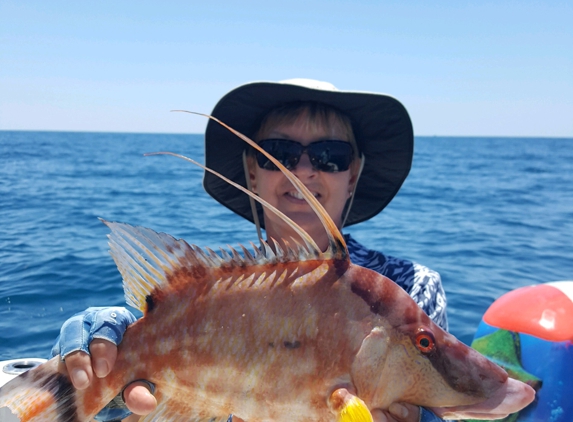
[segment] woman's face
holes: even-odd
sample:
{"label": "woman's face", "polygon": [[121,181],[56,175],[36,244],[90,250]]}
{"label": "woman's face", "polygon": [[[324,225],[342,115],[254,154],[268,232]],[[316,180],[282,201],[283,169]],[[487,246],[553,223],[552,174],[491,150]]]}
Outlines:
{"label": "woman's face", "polygon": [[[325,248],[327,244],[322,245],[322,238],[326,236],[325,230],[315,213],[290,182],[280,171],[276,171],[261,169],[253,158],[249,162],[250,178],[253,191],[289,217],[311,235],[320,247]],[[312,166],[306,151],[301,157],[299,162],[292,171],[303,183],[318,200],[339,228],[342,223],[342,215],[345,204],[351,193],[356,179],[356,165],[352,165],[349,170],[341,172],[331,173],[315,170]],[[348,141],[341,128],[333,127],[324,127],[310,124],[304,111],[293,123],[286,123],[270,128],[262,135],[261,139],[275,138],[292,140],[305,145],[322,140],[337,140]],[[291,229],[278,217],[265,209],[265,226],[268,236],[278,240],[292,236]]]}

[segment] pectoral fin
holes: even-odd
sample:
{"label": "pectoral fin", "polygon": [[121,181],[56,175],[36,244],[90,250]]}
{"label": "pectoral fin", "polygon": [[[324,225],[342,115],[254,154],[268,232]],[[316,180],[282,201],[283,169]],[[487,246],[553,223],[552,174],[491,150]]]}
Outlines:
{"label": "pectoral fin", "polygon": [[372,416],[367,406],[361,399],[354,395],[344,388],[341,388],[334,391],[329,398],[329,406],[331,410],[337,417],[337,422],[373,422]]}

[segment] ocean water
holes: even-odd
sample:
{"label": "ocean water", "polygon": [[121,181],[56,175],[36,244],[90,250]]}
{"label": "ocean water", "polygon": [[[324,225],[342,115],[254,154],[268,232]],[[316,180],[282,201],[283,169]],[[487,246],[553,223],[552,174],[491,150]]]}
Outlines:
{"label": "ocean water", "polygon": [[[24,357],[47,357],[62,323],[71,315],[90,306],[120,305],[124,302],[120,276],[107,250],[107,229],[97,217],[155,228],[201,246],[215,247],[256,240],[255,228],[214,201],[201,189],[202,170],[186,162],[167,156],[142,157],[145,152],[169,150],[203,160],[203,135],[189,135],[0,131],[0,360]],[[450,332],[469,344],[483,313],[496,298],[514,288],[551,281],[573,279],[573,139],[417,137],[414,164],[410,176],[392,203],[379,215],[369,221],[347,229],[362,243],[391,255],[415,260],[441,273],[447,295]]]}

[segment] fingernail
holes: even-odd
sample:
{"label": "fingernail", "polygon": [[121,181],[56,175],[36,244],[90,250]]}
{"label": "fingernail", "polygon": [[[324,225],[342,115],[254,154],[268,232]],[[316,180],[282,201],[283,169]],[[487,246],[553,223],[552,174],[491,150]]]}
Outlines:
{"label": "fingernail", "polygon": [[84,370],[78,369],[74,370],[70,375],[71,375],[72,381],[75,387],[79,389],[82,389],[87,387],[89,383],[89,379],[87,374]]}
{"label": "fingernail", "polygon": [[109,368],[106,360],[104,359],[98,359],[94,361],[94,371],[96,375],[98,378],[102,378],[108,375],[109,371]]}
{"label": "fingernail", "polygon": [[406,418],[408,415],[408,409],[404,406],[396,403],[392,403],[394,404],[391,404],[388,410],[394,415],[402,418]]}

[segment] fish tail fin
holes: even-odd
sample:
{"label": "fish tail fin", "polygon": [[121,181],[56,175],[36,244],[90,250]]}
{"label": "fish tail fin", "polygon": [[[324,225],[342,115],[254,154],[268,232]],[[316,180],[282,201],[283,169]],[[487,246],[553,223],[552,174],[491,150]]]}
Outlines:
{"label": "fish tail fin", "polygon": [[0,408],[6,407],[23,422],[64,421],[74,421],[76,414],[74,395],[74,388],[68,378],[58,371],[57,357],[15,378],[0,388]]}
{"label": "fish tail fin", "polygon": [[[84,391],[80,392],[74,388],[65,371],[59,371],[60,357],[56,356],[47,362],[16,377],[0,388],[0,417],[6,415],[4,407],[8,408],[21,422],[76,422],[84,420],[90,420],[99,410],[97,405],[93,406],[92,412],[86,412],[84,399],[86,395]],[[100,407],[106,406],[105,397],[100,397],[103,403]]]}

